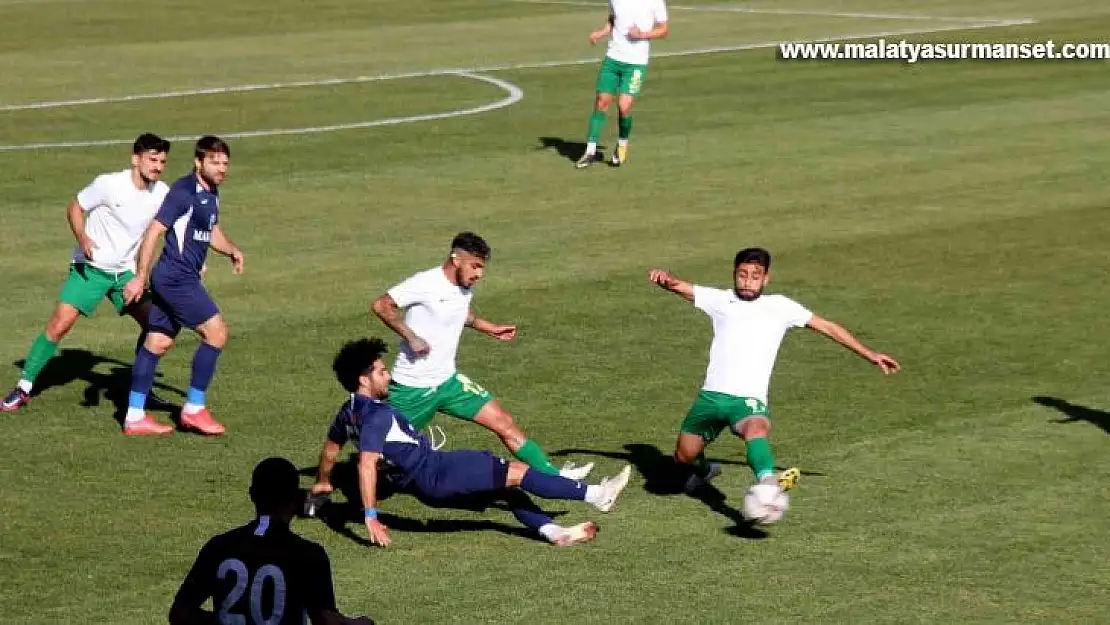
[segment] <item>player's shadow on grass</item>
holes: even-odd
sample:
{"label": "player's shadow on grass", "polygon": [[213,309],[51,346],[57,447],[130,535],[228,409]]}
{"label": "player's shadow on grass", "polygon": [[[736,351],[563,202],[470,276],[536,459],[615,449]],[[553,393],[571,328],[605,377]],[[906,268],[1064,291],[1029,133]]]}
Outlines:
{"label": "player's shadow on grass", "polygon": [[[32,398],[52,388],[66,386],[78,381],[87,383],[81,404],[85,408],[100,407],[102,399],[110,402],[114,409],[113,417],[121,424],[128,406],[128,397],[130,386],[132,365],[113,358],[105,357],[83,349],[67,349],[60,351],[49,361],[35,381]],[[178,389],[155,382],[155,388],[162,391],[170,391],[184,398],[184,393]],[[176,411],[176,406],[148,406],[148,410]],[[107,365],[111,367],[107,374],[94,370],[101,365]],[[25,364],[22,359],[12,364],[21,369]]]}
{"label": "player's shadow on grass", "polygon": [[[625,452],[604,451],[584,449],[566,449],[553,452],[550,456],[557,457],[577,455],[590,455],[617,459],[630,463],[645,480],[645,490],[652,494],[663,496],[683,494],[687,476],[675,463],[671,454],[665,454],[655,445],[640,443],[624,444]],[[705,504],[712,511],[725,517],[735,525],[725,530],[734,536],[751,539],[760,539],[766,537],[767,533],[744,518],[741,512],[727,504],[727,495],[711,484],[700,488],[689,495]],[[723,465],[747,466],[742,462],[733,460],[711,459]],[[803,475],[824,476],[817,472],[803,472]]]}
{"label": "player's shadow on grass", "polygon": [[[561,156],[569,161],[576,162],[584,154],[586,147],[586,143],[579,141],[568,141],[561,138],[544,136],[539,138],[540,146],[538,149],[545,150],[554,150]],[[598,145],[598,153],[604,154],[606,150],[605,146]]]}
{"label": "player's shadow on grass", "polygon": [[1055,409],[1064,414],[1066,418],[1053,421],[1057,423],[1072,423],[1082,421],[1088,422],[1097,426],[1110,435],[1110,412],[1071,403],[1063,399],[1049,396],[1035,396],[1031,399],[1038,404]]}
{"label": "player's shadow on grass", "polygon": [[[374,546],[365,536],[363,511],[358,483],[358,454],[351,454],[347,461],[337,462],[332,472],[331,482],[336,491],[318,509],[315,516],[331,530],[361,545]],[[405,533],[451,533],[471,531],[494,531],[509,535],[544,541],[526,528],[488,520],[440,519],[420,520],[403,517],[388,513],[379,513],[379,518],[390,530]],[[448,502],[430,501],[397,489],[380,471],[376,495],[379,502],[398,494],[413,496],[426,506],[437,509],[463,510],[474,512],[485,512],[492,508],[510,513],[505,501],[506,493],[492,493],[488,495],[460,498]],[[300,469],[301,475],[316,477],[318,467],[313,466]],[[546,511],[554,519],[566,513]],[[335,501],[337,492],[346,501]]]}

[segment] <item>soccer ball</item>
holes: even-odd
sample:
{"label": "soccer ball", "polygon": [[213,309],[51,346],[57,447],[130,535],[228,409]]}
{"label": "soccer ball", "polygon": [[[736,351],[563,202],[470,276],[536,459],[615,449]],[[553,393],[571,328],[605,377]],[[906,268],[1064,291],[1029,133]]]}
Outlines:
{"label": "soccer ball", "polygon": [[743,514],[747,520],[763,524],[772,524],[781,520],[789,506],[789,497],[777,484],[756,484],[746,491],[743,502]]}

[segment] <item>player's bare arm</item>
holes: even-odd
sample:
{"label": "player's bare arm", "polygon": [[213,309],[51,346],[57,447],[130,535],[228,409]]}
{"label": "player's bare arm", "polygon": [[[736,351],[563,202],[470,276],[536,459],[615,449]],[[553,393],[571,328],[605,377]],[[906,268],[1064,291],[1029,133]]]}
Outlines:
{"label": "player's bare arm", "polygon": [[663,270],[652,270],[649,274],[649,280],[664,289],[680,296],[687,301],[692,303],[694,299],[693,284],[679,279],[668,272]]}
{"label": "player's bare arm", "polygon": [[589,38],[590,45],[595,45],[611,33],[615,17],[612,13],[610,13],[604,26],[601,28],[590,33]]}
{"label": "player's bare arm", "polygon": [[506,341],[511,340],[516,337],[517,326],[513,325],[503,325],[495,324],[470,312],[466,321],[466,326],[496,339]]}
{"label": "player's bare arm", "polygon": [[381,453],[364,451],[359,454],[358,474],[359,478],[359,487],[365,518],[365,522],[370,540],[373,544],[388,548],[391,542],[386,526],[377,518],[376,505],[377,463],[383,457]]}
{"label": "player's bare arm", "polygon": [[86,217],[85,212],[77,200],[73,200],[67,207],[67,220],[73,233],[77,243],[87,259],[91,260],[95,251],[97,246],[86,233],[85,228]]}
{"label": "player's bare arm", "polygon": [[309,613],[309,618],[312,625],[373,625],[374,623],[369,617],[346,617],[335,611],[329,610],[321,610],[323,611]]}
{"label": "player's bare arm", "polygon": [[326,495],[331,493],[335,489],[330,482],[330,476],[333,470],[341,450],[341,446],[337,443],[328,439],[324,444],[322,448],[319,460],[316,482],[311,489],[312,495]]}
{"label": "player's bare arm", "polygon": [[130,304],[140,299],[144,291],[151,272],[154,259],[154,254],[159,240],[168,228],[158,220],[154,220],[146,229],[136,257],[137,268],[135,276],[125,285],[123,293],[126,302]]}
{"label": "player's bare arm", "polygon": [[862,343],[850,332],[838,323],[826,319],[814,314],[809,322],[808,327],[832,339],[880,368],[886,374],[897,373],[900,369],[900,364],[892,357],[886,354],[874,351]]}
{"label": "player's bare arm", "polygon": [[628,33],[629,40],[649,40],[666,38],[669,34],[669,22],[656,22],[651,30],[647,31],[643,31],[638,26],[633,26]]}
{"label": "player's bare arm", "polygon": [[217,225],[212,228],[210,247],[217,252],[231,259],[233,264],[235,274],[242,274],[245,270],[245,258],[240,248],[231,241],[222,230],[221,226]]}
{"label": "player's bare arm", "polygon": [[423,339],[416,335],[404,321],[402,311],[393,298],[387,293],[378,298],[372,303],[371,308],[375,315],[387,326],[407,342],[412,351],[418,355],[427,355],[430,351],[430,347]]}

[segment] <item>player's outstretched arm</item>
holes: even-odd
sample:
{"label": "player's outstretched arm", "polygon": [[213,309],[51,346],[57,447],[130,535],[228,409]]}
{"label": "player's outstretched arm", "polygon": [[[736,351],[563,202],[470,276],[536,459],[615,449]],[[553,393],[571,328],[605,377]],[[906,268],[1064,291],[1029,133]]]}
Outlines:
{"label": "player's outstretched arm", "polygon": [[512,340],[516,336],[517,326],[513,325],[502,325],[496,324],[477,316],[474,312],[469,312],[466,322],[466,326],[491,337],[499,340],[506,341]]}
{"label": "player's outstretched arm", "polygon": [[245,258],[239,247],[227,237],[220,226],[216,225],[212,229],[210,245],[212,249],[232,260],[235,274],[242,274],[245,270]]}
{"label": "player's outstretched arm", "polygon": [[387,548],[391,542],[387,528],[377,517],[376,501],[377,463],[383,454],[376,452],[361,451],[359,455],[359,463],[358,468],[360,495],[362,500],[365,522],[370,540],[374,544]]}
{"label": "player's outstretched arm", "polygon": [[666,290],[674,293],[680,296],[687,301],[692,303],[694,300],[694,288],[693,284],[679,279],[668,272],[663,270],[652,270],[649,274],[649,280],[660,287]]}
{"label": "player's outstretched arm", "polygon": [[847,329],[835,322],[813,315],[806,326],[832,339],[880,368],[886,374],[895,373],[900,370],[900,364],[892,357],[886,354],[874,351],[862,343]]}
{"label": "player's outstretched arm", "polygon": [[331,440],[326,440],[322,448],[319,459],[316,481],[311,490],[312,495],[325,495],[331,493],[334,489],[330,481],[330,477],[335,465],[342,447],[341,445]]}
{"label": "player's outstretched arm", "polygon": [[419,355],[426,355],[431,349],[426,342],[415,334],[412,330],[404,321],[401,309],[391,295],[387,293],[374,300],[371,306],[371,310],[383,323],[397,334],[407,343],[412,351]]}

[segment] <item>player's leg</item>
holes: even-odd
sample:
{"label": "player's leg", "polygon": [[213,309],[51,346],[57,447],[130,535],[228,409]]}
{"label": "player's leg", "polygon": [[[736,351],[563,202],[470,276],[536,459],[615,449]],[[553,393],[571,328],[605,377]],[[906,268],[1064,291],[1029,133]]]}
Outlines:
{"label": "player's leg", "polygon": [[[151,300],[149,291],[144,293],[140,300],[132,304],[127,304],[123,296],[123,289],[127,282],[135,275],[129,271],[117,277],[114,288],[108,293],[107,297],[119,315],[128,315],[139,325],[139,331],[134,349],[136,356],[145,343],[151,307]],[[171,404],[157,395],[152,388],[147,397],[147,407],[168,408]]]}
{"label": "player's leg", "polygon": [[616,167],[628,161],[628,145],[633,126],[631,112],[634,99],[640,94],[647,69],[647,65],[626,65],[622,72],[618,100],[618,144],[614,151],[611,162]]}
{"label": "player's leg", "polygon": [[91,316],[110,287],[110,281],[98,272],[89,271],[90,267],[84,264],[73,264],[61,289],[56,307],[41,333],[33,341],[25,359],[21,378],[16,386],[0,403],[0,411],[13,412],[25,405],[29,400],[36,379],[56,352],[59,342],[67,335],[77,322],[80,316]]}
{"label": "player's leg", "polygon": [[198,293],[198,299],[194,301],[192,313],[197,320],[213,313],[193,328],[202,340],[195,352],[192,362],[190,383],[181,417],[181,424],[207,435],[218,435],[224,433],[225,427],[215,420],[206,406],[206,394],[215,372],[218,360],[227,342],[229,334],[225,320],[208,297],[200,298]]}
{"label": "player's leg", "polygon": [[439,388],[440,411],[454,417],[475,422],[496,434],[515,457],[537,470],[553,475],[562,475],[576,479],[584,479],[592,468],[592,464],[582,467],[568,466],[561,470],[555,466],[547,455],[535,441],[527,437],[516,423],[511,413],[504,409],[493,395],[465,375],[458,373]]}
{"label": "player's leg", "polygon": [[702,390],[694,400],[682,422],[673,457],[679,472],[678,479],[685,479],[684,490],[691,492],[707,484],[720,473],[720,464],[710,463],[704,455],[704,449],[716,439],[729,422],[721,413],[718,394]]}
{"label": "player's leg", "polygon": [[620,64],[612,59],[606,57],[601,64],[595,85],[595,99],[588,126],[586,150],[583,155],[576,163],[576,167],[583,168],[597,162],[597,145],[605,125],[608,111],[618,91],[620,80]]}
{"label": "player's leg", "polygon": [[124,422],[124,435],[160,435],[173,433],[174,427],[156,422],[146,411],[147,398],[153,386],[158,363],[161,357],[171,349],[182,326],[173,314],[170,304],[158,293],[152,290],[150,308],[148,312],[146,341],[137,351],[132,369],[132,376],[127,409]]}
{"label": "player's leg", "polygon": [[536,532],[553,545],[561,547],[568,547],[589,542],[595,537],[599,529],[598,525],[592,521],[587,521],[571,526],[562,526],[557,523],[531,500],[528,495],[520,490],[513,489],[507,492],[506,502],[512,513],[522,525]]}
{"label": "player's leg", "polygon": [[764,402],[754,398],[736,398],[731,409],[730,426],[732,431],[745,442],[747,461],[758,483],[777,483],[785,490],[789,490],[795,486],[800,475],[799,469],[791,468],[776,477],[774,468],[775,464],[774,457],[769,438],[771,427],[768,408]]}
{"label": "player's leg", "polygon": [[628,464],[614,477],[603,479],[598,485],[590,485],[582,481],[569,479],[558,475],[552,475],[535,469],[519,461],[509,462],[504,485],[509,488],[516,488],[545,499],[585,501],[603,512],[611,510],[617,498],[627,485],[630,479],[632,467]]}

